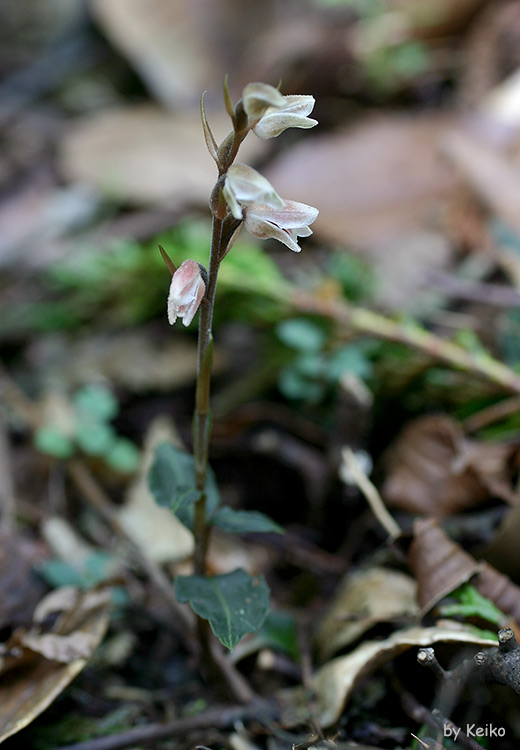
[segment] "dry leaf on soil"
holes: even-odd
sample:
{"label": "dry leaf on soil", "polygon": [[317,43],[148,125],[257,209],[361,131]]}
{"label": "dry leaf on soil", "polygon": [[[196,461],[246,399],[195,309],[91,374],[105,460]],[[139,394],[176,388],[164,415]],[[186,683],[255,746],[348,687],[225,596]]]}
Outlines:
{"label": "dry leaf on soil", "polygon": [[[105,590],[97,590],[82,592],[68,588],[63,593],[58,590],[49,594],[49,600],[40,602],[38,616],[59,610],[65,605],[69,608],[61,611],[51,632],[42,634],[38,626],[27,632],[20,628],[16,630],[6,644],[7,655],[4,659],[0,676],[0,742],[20,731],[44,711],[81,671],[101,641],[108,627],[110,599],[109,592]],[[17,668],[23,664],[23,670]]]}
{"label": "dry leaf on soil", "polygon": [[398,618],[414,616],[418,614],[418,606],[416,596],[416,583],[412,578],[398,571],[380,567],[374,567],[346,577],[340,585],[339,590],[318,628],[316,636],[316,642],[323,660],[351,643],[376,624],[382,622],[390,622]]}
{"label": "dry leaf on soil", "polygon": [[[195,342],[183,335],[169,334],[167,338],[151,336],[149,327],[118,331],[117,336],[112,333],[91,333],[87,336],[77,336],[74,341],[55,336],[51,343],[42,339],[31,346],[31,354],[38,362],[39,370],[52,378],[58,372],[63,386],[70,389],[81,386],[87,381],[108,380],[115,385],[136,392],[157,390],[163,391],[189,385],[195,382],[197,353]],[[215,346],[214,371],[220,373],[226,365],[226,358],[221,347]],[[141,366],[143,362],[147,363],[146,367]],[[166,320],[166,301],[164,307]]]}
{"label": "dry leaf on soil", "polygon": [[499,570],[516,580],[520,569],[520,545],[518,541],[520,538],[520,502],[516,502],[507,512],[502,521],[494,533],[492,540],[482,549],[481,554],[482,558]]}
{"label": "dry leaf on soil", "polygon": [[[149,104],[106,111],[75,123],[60,143],[59,162],[61,171],[67,180],[89,185],[119,201],[135,204],[181,208],[193,205],[207,205],[209,193],[216,180],[215,165],[206,149],[198,110],[171,115]],[[229,119],[222,109],[216,114],[208,113],[210,123],[216,138],[224,138],[231,129]],[[265,142],[252,137],[245,140],[240,158],[249,163],[265,151]]]}
{"label": "dry leaf on soil", "polygon": [[390,243],[419,230],[430,230],[435,209],[454,187],[453,175],[436,150],[438,141],[454,121],[444,115],[429,114],[422,116],[406,116],[394,114],[383,117],[366,119],[347,131],[330,135],[316,136],[298,145],[265,170],[265,175],[276,187],[279,193],[320,208],[320,214],[313,228],[322,238],[335,243],[384,250]]}
{"label": "dry leaf on soil", "polygon": [[516,450],[515,446],[466,439],[460,425],[446,415],[424,416],[409,423],[386,453],[387,477],[383,485],[382,494],[388,504],[416,514],[428,515],[441,518],[461,511],[494,496],[514,503],[515,498],[508,461]]}
{"label": "dry leaf on soil", "polygon": [[213,0],[199,0],[195,3],[187,3],[183,0],[90,0],[90,5],[94,16],[106,33],[135,66],[150,88],[165,104],[173,108],[188,103],[197,105],[202,90],[221,83],[225,71],[220,72],[210,34],[215,31],[216,13],[221,5]]}
{"label": "dry leaf on soil", "polygon": [[409,565],[416,578],[418,587],[417,597],[423,613],[428,612],[443,598],[461,585],[469,580],[482,595],[489,599],[507,615],[511,616],[516,622],[520,624],[520,588],[512,583],[510,579],[485,562],[479,562],[446,535],[435,519],[419,519],[414,522],[414,537],[409,550]]}
{"label": "dry leaf on soil", "polygon": [[37,559],[41,558],[43,549],[30,540],[18,535],[5,534],[0,537],[0,628],[12,628],[29,621],[35,606],[42,596],[45,590],[45,586],[33,577],[33,567]]}
{"label": "dry leaf on soil", "polygon": [[[489,646],[496,646],[496,641],[478,637],[473,632],[463,628],[456,623],[451,626],[445,623],[444,627],[434,627],[426,628],[416,627],[394,633],[386,640],[365,642],[348,655],[335,658],[320,669],[312,679],[312,686],[316,699],[313,716],[322,727],[327,728],[337,722],[348,698],[363,679],[371,675],[378,668],[411,648],[431,646],[438,642],[457,643],[482,647]],[[285,719],[289,725],[297,724],[308,709],[305,705],[305,693],[301,687],[290,691],[286,691],[281,697],[287,711]]]}
{"label": "dry leaf on soil", "polygon": [[455,130],[445,135],[442,141],[443,152],[457,168],[465,182],[471,187],[485,204],[517,232],[520,232],[520,216],[518,210],[520,203],[520,166],[514,163],[509,154],[501,152],[476,136],[461,130]]}

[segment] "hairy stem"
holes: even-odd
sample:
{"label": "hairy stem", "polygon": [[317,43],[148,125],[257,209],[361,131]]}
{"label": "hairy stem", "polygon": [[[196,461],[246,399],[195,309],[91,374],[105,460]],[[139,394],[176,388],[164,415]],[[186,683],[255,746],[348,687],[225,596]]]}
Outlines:
{"label": "hairy stem", "polygon": [[210,391],[212,356],[212,321],[216,288],[221,252],[223,220],[213,217],[211,248],[208,272],[208,283],[205,296],[201,304],[199,325],[198,344],[197,375],[193,432],[193,448],[196,486],[200,493],[200,497],[195,506],[194,533],[195,537],[195,572],[200,575],[204,574],[206,554],[209,540],[209,527],[206,516],[206,482],[210,433],[211,429],[210,398]]}

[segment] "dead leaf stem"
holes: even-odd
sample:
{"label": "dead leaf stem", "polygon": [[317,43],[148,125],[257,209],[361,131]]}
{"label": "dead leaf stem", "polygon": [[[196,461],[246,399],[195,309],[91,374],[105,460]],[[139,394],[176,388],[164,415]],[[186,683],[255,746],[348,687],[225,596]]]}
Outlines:
{"label": "dead leaf stem", "polygon": [[368,502],[373,513],[376,518],[386,531],[391,541],[395,541],[402,533],[399,526],[388,511],[377,489],[367,476],[363,471],[353,452],[350,448],[346,447],[342,452],[343,459],[357,486]]}

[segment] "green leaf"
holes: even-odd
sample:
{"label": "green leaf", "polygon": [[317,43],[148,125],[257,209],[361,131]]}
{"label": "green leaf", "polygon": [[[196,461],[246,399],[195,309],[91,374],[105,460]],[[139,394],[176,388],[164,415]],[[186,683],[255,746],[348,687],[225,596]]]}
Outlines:
{"label": "green leaf", "polygon": [[363,379],[369,377],[372,371],[372,363],[367,357],[363,344],[349,344],[337,350],[331,355],[327,372],[327,376],[331,381],[336,382],[345,374],[351,374]]}
{"label": "green leaf", "polygon": [[201,617],[208,620],[215,636],[231,651],[244,635],[254,632],[260,628],[268,614],[270,596],[269,589],[263,576],[252,577],[240,568],[231,573],[212,577],[192,576],[177,578],[175,582],[175,595],[180,602],[189,602],[196,613]]}
{"label": "green leaf", "polygon": [[284,533],[284,529],[266,515],[258,511],[236,510],[228,506],[222,506],[216,512],[212,519],[213,525],[229,533],[235,534],[248,533]]}
{"label": "green leaf", "polygon": [[274,610],[270,612],[260,629],[237,648],[233,655],[236,662],[259,651],[266,648],[285,653],[297,663],[300,657],[296,619],[290,614]]}
{"label": "green leaf", "polygon": [[194,459],[190,454],[175,447],[169,443],[162,443],[157,447],[154,460],[148,476],[149,488],[159,506],[169,508],[175,513],[185,502],[195,502],[199,495],[195,486],[195,478]]}
{"label": "green leaf", "polygon": [[282,394],[289,399],[299,399],[311,403],[317,403],[325,396],[325,389],[322,383],[310,380],[299,372],[296,366],[291,365],[286,367],[281,371],[278,382],[278,386]]}
{"label": "green leaf", "polygon": [[34,438],[35,445],[38,450],[53,457],[63,459],[68,458],[74,454],[74,446],[71,440],[57,428],[50,425],[47,426],[43,426],[36,431]]}
{"label": "green leaf", "polygon": [[140,459],[140,452],[136,445],[131,441],[125,438],[118,438],[105,458],[106,462],[109,466],[117,471],[124,473],[130,473],[136,471],[139,465]]}
{"label": "green leaf", "polygon": [[308,353],[317,353],[323,348],[326,339],[326,335],[322,328],[311,321],[304,318],[294,318],[283,321],[276,326],[276,335],[283,343],[295,350]]}
{"label": "green leaf", "polygon": [[458,616],[463,617],[477,617],[499,626],[503,624],[505,617],[504,613],[499,609],[488,599],[482,596],[476,588],[470,584],[465,584],[451,595],[459,600],[450,604],[444,604],[439,608],[442,615],[448,617]]}
{"label": "green leaf", "polygon": [[86,453],[93,456],[101,456],[107,454],[112,448],[117,438],[114,430],[111,425],[100,422],[96,422],[82,421],[77,424],[75,439],[79,447]]}
{"label": "green leaf", "polygon": [[[170,443],[162,443],[157,447],[154,460],[148,476],[149,489],[159,505],[171,509],[185,525],[191,528],[193,524],[193,505],[200,496],[195,483],[195,468],[193,456],[175,447]],[[206,509],[208,518],[220,504],[220,497],[213,471],[208,467],[206,483]]]}
{"label": "green leaf", "polygon": [[76,409],[92,421],[108,421],[117,415],[119,408],[117,400],[109,389],[100,385],[90,385],[81,389],[75,394],[74,401]]}

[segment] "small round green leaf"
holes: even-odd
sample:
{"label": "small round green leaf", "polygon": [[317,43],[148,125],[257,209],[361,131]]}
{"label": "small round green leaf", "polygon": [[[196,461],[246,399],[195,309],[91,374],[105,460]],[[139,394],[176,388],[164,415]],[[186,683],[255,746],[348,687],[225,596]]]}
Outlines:
{"label": "small round green leaf", "polygon": [[105,458],[106,462],[111,468],[124,473],[130,473],[136,471],[139,465],[140,459],[140,452],[136,445],[131,441],[125,438],[118,438]]}
{"label": "small round green leaf", "polygon": [[116,440],[116,433],[110,425],[102,422],[92,422],[86,421],[78,424],[75,438],[78,445],[87,455],[100,456],[107,454],[112,448]]}
{"label": "small round green leaf", "polygon": [[109,389],[101,385],[90,385],[81,389],[75,394],[74,401],[77,410],[87,416],[92,420],[107,421],[116,416],[119,410],[117,399]]}
{"label": "small round green leaf", "polygon": [[326,338],[325,332],[316,324],[304,318],[295,318],[282,321],[276,327],[276,334],[281,341],[291,348],[301,352],[312,353],[316,353],[320,351],[324,345]]}
{"label": "small round green leaf", "polygon": [[49,425],[39,428],[36,432],[34,438],[34,442],[37,449],[42,452],[53,457],[63,459],[71,457],[74,452],[74,445],[70,439],[56,427]]}

